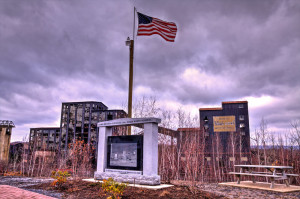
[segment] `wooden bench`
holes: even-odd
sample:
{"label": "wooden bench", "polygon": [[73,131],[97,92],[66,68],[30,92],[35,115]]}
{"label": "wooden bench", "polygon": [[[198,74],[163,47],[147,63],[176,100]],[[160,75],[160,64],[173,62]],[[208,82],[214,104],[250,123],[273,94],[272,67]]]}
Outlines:
{"label": "wooden bench", "polygon": [[[285,169],[290,169],[293,167],[283,166],[276,166],[258,165],[235,165],[235,167],[240,167],[240,172],[229,172],[229,174],[231,174],[235,175],[238,179],[237,183],[240,184],[241,177],[242,175],[247,176],[252,176],[252,182],[256,184],[255,177],[263,177],[270,178],[271,182],[270,188],[274,188],[274,184],[275,180],[284,180],[285,183],[288,188],[290,181],[290,177],[297,177],[300,175],[296,174],[291,174],[285,173]],[[270,172],[263,172],[255,171],[251,170],[254,168],[264,168],[268,170]],[[281,172],[276,172],[276,169],[278,170]],[[244,172],[242,171],[247,170]]]}
{"label": "wooden bench", "polygon": [[[229,172],[229,174],[234,174],[238,179],[237,183],[240,184],[241,176],[241,175],[248,176],[252,176],[252,182],[255,183],[256,183],[256,181],[254,177],[267,177],[271,179],[271,186],[269,187],[274,188],[274,181],[277,180],[283,180],[287,179],[282,177],[284,176],[277,175],[267,174],[251,173],[243,173],[233,172]],[[289,186],[289,184],[286,185]]]}

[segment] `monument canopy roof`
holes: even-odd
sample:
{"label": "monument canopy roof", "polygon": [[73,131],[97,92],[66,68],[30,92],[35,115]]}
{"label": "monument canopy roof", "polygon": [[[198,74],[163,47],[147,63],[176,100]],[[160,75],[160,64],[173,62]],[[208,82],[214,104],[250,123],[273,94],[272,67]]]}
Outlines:
{"label": "monument canopy roof", "polygon": [[129,126],[131,125],[140,127],[141,124],[150,123],[157,123],[157,124],[161,122],[161,119],[157,118],[156,118],[150,117],[152,118],[123,118],[112,120],[100,122],[96,125],[99,127],[112,126]]}

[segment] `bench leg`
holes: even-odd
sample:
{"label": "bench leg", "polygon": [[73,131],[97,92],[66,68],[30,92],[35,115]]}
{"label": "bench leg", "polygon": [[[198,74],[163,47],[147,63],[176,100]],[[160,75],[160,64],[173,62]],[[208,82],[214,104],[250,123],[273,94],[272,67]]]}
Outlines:
{"label": "bench leg", "polygon": [[252,177],[252,182],[255,183],[256,183],[255,177],[253,175]]}
{"label": "bench leg", "polygon": [[286,179],[284,180],[287,187],[289,187],[289,179]]}
{"label": "bench leg", "polygon": [[237,176],[238,179],[237,184],[240,184],[240,177],[242,176],[238,175]]}
{"label": "bench leg", "polygon": [[270,188],[273,189],[274,187],[274,182],[275,182],[274,178],[271,178],[271,183]]}

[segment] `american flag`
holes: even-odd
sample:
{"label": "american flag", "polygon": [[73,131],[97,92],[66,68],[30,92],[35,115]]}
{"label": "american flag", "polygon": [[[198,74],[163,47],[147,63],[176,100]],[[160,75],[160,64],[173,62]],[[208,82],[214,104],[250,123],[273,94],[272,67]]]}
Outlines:
{"label": "american flag", "polygon": [[137,36],[149,36],[154,34],[158,34],[159,35],[167,41],[172,42],[176,41],[175,40],[177,29],[177,28],[176,24],[172,22],[168,22],[161,20],[157,18],[151,17],[137,12],[139,21]]}

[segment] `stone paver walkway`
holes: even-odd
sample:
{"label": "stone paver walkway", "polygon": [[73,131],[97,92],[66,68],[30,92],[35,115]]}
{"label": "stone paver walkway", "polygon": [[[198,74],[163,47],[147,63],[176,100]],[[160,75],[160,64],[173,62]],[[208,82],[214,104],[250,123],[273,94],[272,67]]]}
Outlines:
{"label": "stone paver walkway", "polygon": [[33,192],[25,190],[15,187],[7,185],[0,185],[0,199],[4,198],[7,199],[55,199],[55,198],[47,196]]}

